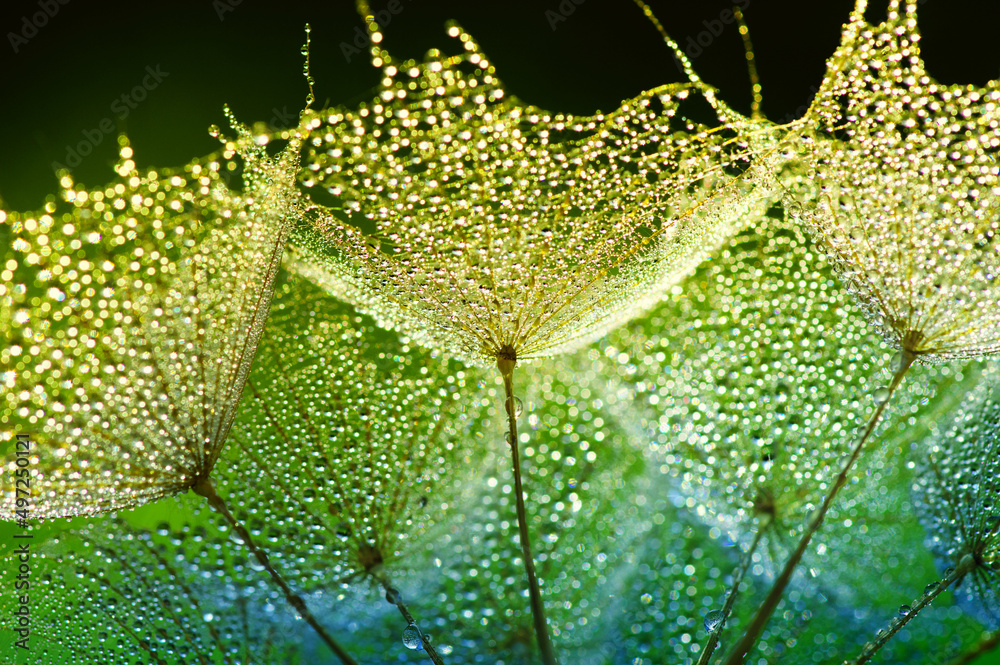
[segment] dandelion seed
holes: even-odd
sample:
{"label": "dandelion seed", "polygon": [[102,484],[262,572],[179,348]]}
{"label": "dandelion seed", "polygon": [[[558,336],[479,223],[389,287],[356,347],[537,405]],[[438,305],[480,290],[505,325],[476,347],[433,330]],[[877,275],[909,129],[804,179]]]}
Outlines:
{"label": "dandelion seed", "polygon": [[[879,364],[868,359],[869,348],[880,344],[856,314],[857,308],[837,286],[834,274],[814,245],[777,211],[752,230],[743,231],[715,260],[699,269],[684,289],[678,289],[647,317],[608,335],[600,344],[596,363],[599,373],[634,397],[631,408],[640,429],[649,433],[646,448],[657,463],[657,478],[674,485],[678,494],[699,507],[704,521],[745,545],[766,522],[764,546],[757,554],[759,564],[771,573],[786,558],[850,448],[852,432],[864,424],[857,400],[882,380]],[[941,403],[948,391],[960,391],[971,380],[947,365],[923,369],[924,381],[909,388],[912,399]],[[872,486],[885,482],[892,465],[872,460]],[[828,553],[818,565],[828,581],[838,576],[835,555]],[[855,504],[850,516],[863,517],[865,509]],[[901,439],[889,429],[889,448]],[[843,549],[847,543],[836,543],[827,549]]]}
{"label": "dandelion seed", "polygon": [[[516,494],[521,494],[512,371],[519,360],[572,351],[642,312],[743,225],[761,213],[775,191],[768,176],[780,158],[770,150],[774,137],[766,124],[748,121],[724,108],[701,82],[663,86],[627,101],[612,113],[586,117],[555,114],[514,101],[501,85],[490,62],[467,33],[451,24],[448,33],[461,43],[461,54],[450,57],[433,50],[424,62],[397,62],[379,46],[372,46],[373,62],[383,70],[382,84],[374,99],[356,109],[328,109],[314,115],[303,126],[309,150],[301,180],[313,203],[291,246],[290,268],[420,344],[477,365],[496,364],[506,383]],[[534,616],[541,616],[542,604],[532,570],[528,533],[520,533]],[[689,119],[697,109],[711,111],[713,103],[721,119],[712,127]],[[379,28],[365,2],[358,2],[375,44]],[[554,663],[540,619],[538,629],[545,664]]]}
{"label": "dandelion seed", "polygon": [[[417,546],[443,531],[443,516],[462,491],[469,452],[455,426],[467,374],[455,363],[430,362],[427,352],[414,352],[313,285],[291,274],[279,285],[260,353],[270,361],[255,368],[248,382],[247,395],[232,428],[230,451],[217,479],[233,510],[281,534],[293,530],[302,536],[273,538],[268,557],[292,584],[307,591],[337,589],[350,583],[373,581],[385,589],[385,599],[397,606],[417,634],[418,644],[423,637],[395,584],[416,554]],[[302,559],[303,540],[323,557]],[[433,645],[424,648],[435,664],[441,661]]]}
{"label": "dandelion seed", "polygon": [[972,555],[975,564],[970,577],[952,589],[958,604],[984,624],[993,628],[1000,627],[1000,577],[996,574],[1000,566],[1000,462],[1000,391],[995,367],[983,382],[957,409],[950,424],[934,428],[935,433],[917,448],[917,479],[914,485],[917,507],[928,536],[928,545],[942,569],[957,566],[965,555]]}
{"label": "dandelion seed", "polygon": [[[733,583],[712,604],[728,613],[742,579],[778,574],[850,450],[852,432],[864,425],[857,401],[882,381],[880,365],[868,360],[869,348],[880,344],[860,317],[818,250],[778,209],[752,229],[742,232],[720,255],[697,271],[683,290],[678,289],[647,317],[606,336],[596,360],[599,373],[633,397],[630,408],[639,430],[648,433],[646,448],[653,458],[655,483],[671,486],[671,500],[696,507],[701,520],[741,546]],[[855,527],[817,534],[822,554],[809,561],[827,589],[836,589],[839,599],[864,608],[878,602],[878,594],[866,595],[859,571],[866,565],[884,567],[884,550],[897,548],[897,532],[874,528],[861,535]],[[841,518],[863,523],[899,508],[899,500],[874,490],[900,482],[894,463],[874,455],[868,466],[870,476],[858,488],[866,499],[834,511]],[[946,365],[922,368],[923,381],[909,387],[913,399],[939,405],[978,375],[967,378]],[[916,553],[904,552],[892,572],[901,582],[915,562]],[[888,451],[905,442],[905,433],[886,428]],[[713,641],[700,636],[702,658],[710,657]]]}
{"label": "dandelion seed", "polygon": [[890,384],[875,395],[879,404],[826,497],[743,637],[724,663],[741,665],[773,612],[800,559],[878,423],[886,406],[914,361],[930,362],[1000,353],[1000,256],[997,213],[1000,208],[1000,171],[988,156],[998,140],[998,105],[1000,94],[994,87],[943,86],[929,77],[919,56],[915,2],[891,2],[887,21],[874,27],[865,21],[866,0],[858,0],[812,106],[798,125],[803,129],[793,144],[802,157],[804,175],[788,177],[786,205],[795,217],[813,228],[870,321],[883,336],[903,352]]}
{"label": "dandelion seed", "polygon": [[[37,340],[32,357],[18,367],[42,389],[13,400],[13,414],[41,426],[33,486],[41,493],[29,516],[47,518],[100,513],[132,507],[191,490],[222,514],[299,614],[346,665],[355,663],[315,619],[301,597],[294,593],[216,491],[211,476],[229,433],[262,334],[296,199],[292,181],[298,165],[299,139],[292,135],[284,151],[272,159],[227,112],[240,137],[225,144],[228,159],[238,151],[244,161],[244,192],[237,194],[228,189],[217,172],[209,176],[199,162],[168,178],[151,171],[144,178],[135,173],[129,146],[123,146],[118,172],[123,181],[94,192],[67,188],[66,197],[76,205],[60,229],[49,215],[22,225],[28,252],[32,243],[53,248],[41,263],[29,254],[24,267],[36,264],[60,276],[59,284],[76,296],[60,310],[43,300],[37,307],[39,327],[18,331]],[[98,261],[73,256],[85,236]],[[7,489],[3,519],[14,519],[13,489]],[[213,221],[195,237],[188,236],[185,224]],[[161,192],[172,187],[180,190],[171,201]]]}

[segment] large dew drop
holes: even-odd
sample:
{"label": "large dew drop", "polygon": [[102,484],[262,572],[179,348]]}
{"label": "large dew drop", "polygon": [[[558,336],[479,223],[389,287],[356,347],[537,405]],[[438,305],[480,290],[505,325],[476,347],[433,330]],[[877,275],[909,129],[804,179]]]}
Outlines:
{"label": "large dew drop", "polygon": [[707,614],[704,620],[704,628],[710,633],[715,631],[721,627],[724,622],[724,613],[720,610],[713,610]]}
{"label": "large dew drop", "polygon": [[402,635],[402,640],[405,647],[412,650],[417,650],[422,648],[421,638],[418,630],[415,626],[411,624],[404,629]]}

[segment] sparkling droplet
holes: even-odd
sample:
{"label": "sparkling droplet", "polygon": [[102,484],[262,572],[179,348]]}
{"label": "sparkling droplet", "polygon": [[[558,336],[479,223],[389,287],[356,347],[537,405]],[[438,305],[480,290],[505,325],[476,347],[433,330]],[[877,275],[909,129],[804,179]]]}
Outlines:
{"label": "sparkling droplet", "polygon": [[651,594],[647,593],[645,593],[640,596],[640,600],[643,604],[647,605],[651,603],[652,599],[652,598]]}
{"label": "sparkling droplet", "polygon": [[220,137],[221,131],[218,125],[213,124],[209,126],[208,131],[209,135],[213,137]]}
{"label": "sparkling droplet", "polygon": [[422,646],[419,632],[415,625],[410,624],[404,629],[402,635],[402,640],[405,647],[412,650],[419,650]]}
{"label": "sparkling droplet", "polygon": [[886,387],[881,387],[872,392],[872,397],[876,404],[881,404],[885,402],[889,399],[890,393],[889,389]]}
{"label": "sparkling droplet", "polygon": [[515,395],[514,400],[514,413],[515,417],[519,417],[522,413],[523,407],[522,401],[517,397]]}
{"label": "sparkling droplet", "polygon": [[938,587],[939,583],[937,582],[932,582],[926,586],[923,591],[924,595],[926,595],[934,591]]}
{"label": "sparkling droplet", "polygon": [[386,589],[385,596],[386,601],[390,604],[395,605],[399,602],[401,596],[398,590],[394,588],[390,587]]}
{"label": "sparkling droplet", "polygon": [[912,609],[911,606],[903,604],[899,607],[898,614],[900,617],[904,617],[908,615]]}
{"label": "sparkling droplet", "polygon": [[713,632],[719,628],[723,624],[724,620],[723,612],[720,610],[713,610],[707,614],[704,620],[704,624],[706,631]]}

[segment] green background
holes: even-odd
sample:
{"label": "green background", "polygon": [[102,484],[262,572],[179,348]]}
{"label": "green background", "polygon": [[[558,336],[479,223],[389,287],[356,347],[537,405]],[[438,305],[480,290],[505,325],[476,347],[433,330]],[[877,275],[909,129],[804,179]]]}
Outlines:
{"label": "green background", "polygon": [[[242,3],[102,3],[69,0],[15,53],[8,34],[23,32],[25,18],[42,11],[38,2],[5,2],[0,19],[0,195],[7,208],[32,210],[57,191],[53,163],[66,161],[67,152],[108,119],[130,136],[139,166],[181,164],[217,148],[206,127],[224,123],[222,107],[228,103],[239,119],[291,125],[306,97],[299,50],[306,21],[313,25],[312,67],[319,105],[362,100],[378,80],[364,53],[346,60],[341,45],[352,41],[361,25],[351,2]],[[455,18],[482,44],[509,91],[528,102],[551,110],[581,113],[612,109],[624,98],[681,77],[672,57],[638,10],[627,0],[563,1],[574,10],[553,28],[551,12],[560,12],[559,1],[428,2],[401,0],[403,10],[385,27],[385,46],[398,57],[419,57],[427,48],[444,43],[444,20]],[[843,0],[821,3],[756,0],[744,11],[754,39],[767,117],[786,121],[801,114],[823,75],[823,59],[832,52],[852,3]],[[995,31],[1000,21],[1000,4],[929,0],[921,4],[924,57],[932,74],[941,81],[982,83],[1000,73]],[[750,92],[740,38],[730,24],[707,44],[692,64],[704,78],[721,89],[723,98],[745,113],[749,111]],[[683,46],[710,32],[726,3],[650,2],[663,24]],[[116,155],[112,132],[72,172],[77,181],[95,186],[109,180]],[[112,104],[142,81],[149,66],[169,73],[125,119],[117,116]],[[165,518],[169,505],[146,507],[150,524]],[[1000,663],[998,655],[977,662]],[[386,3],[372,2],[378,12]]]}

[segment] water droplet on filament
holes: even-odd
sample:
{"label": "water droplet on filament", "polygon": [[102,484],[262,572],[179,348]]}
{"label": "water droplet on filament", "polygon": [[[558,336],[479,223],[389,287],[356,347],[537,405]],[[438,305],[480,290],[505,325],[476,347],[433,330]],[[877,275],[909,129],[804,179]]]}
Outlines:
{"label": "water droplet on filament", "polygon": [[713,610],[707,614],[704,620],[704,624],[706,631],[713,632],[721,626],[724,621],[723,611],[717,610]]}
{"label": "water droplet on filament", "polygon": [[402,635],[402,640],[405,647],[412,650],[417,650],[422,648],[419,632],[415,625],[410,624],[404,629]]}

